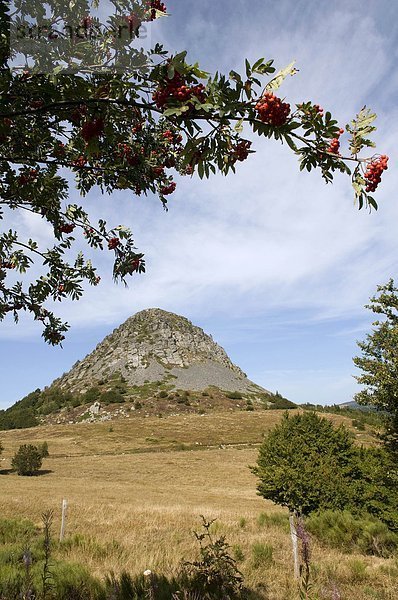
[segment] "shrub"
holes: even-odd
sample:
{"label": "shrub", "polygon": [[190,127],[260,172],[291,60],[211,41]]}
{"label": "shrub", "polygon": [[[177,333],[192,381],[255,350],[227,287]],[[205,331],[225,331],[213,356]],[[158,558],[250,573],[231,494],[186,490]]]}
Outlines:
{"label": "shrub", "polygon": [[200,547],[200,557],[198,561],[184,563],[185,572],[190,583],[190,588],[195,592],[201,594],[200,597],[223,600],[240,598],[243,588],[243,579],[241,574],[237,567],[235,559],[230,554],[230,548],[223,536],[217,539],[213,539],[210,529],[215,520],[209,522],[202,516],[203,533],[199,533],[195,532],[195,536],[199,543]]}
{"label": "shrub", "polygon": [[314,413],[307,412],[290,417],[287,411],[281,422],[267,435],[260,449],[257,465],[253,470],[260,480],[258,487],[259,494],[279,505],[288,507],[291,512],[300,512],[305,515],[320,509],[339,509],[358,504],[362,501],[358,486],[362,475],[358,466],[358,454],[353,442],[351,434],[342,426],[335,428],[329,420],[321,418]]}
{"label": "shrub", "polygon": [[388,558],[398,550],[398,535],[388,529],[387,525],[371,515],[355,516],[348,511],[335,511],[329,510],[313,514],[307,519],[306,524],[308,531],[324,544],[336,548],[346,553],[359,552],[368,555],[374,555]]}
{"label": "shrub", "polygon": [[165,391],[163,390],[159,392],[158,397],[159,398],[168,398],[168,393]]}
{"label": "shrub", "polygon": [[353,419],[355,420],[352,420],[352,426],[358,430],[361,431],[365,431],[365,426],[363,422],[357,419]]}
{"label": "shrub", "polygon": [[228,392],[225,394],[227,398],[232,399],[236,399],[238,400],[243,399],[243,395],[239,392],[237,391],[233,391],[235,392]]}
{"label": "shrub", "polygon": [[38,425],[38,421],[35,415],[33,408],[17,408],[12,407],[8,409],[0,414],[0,430],[20,429],[25,428],[33,427]]}
{"label": "shrub", "polygon": [[100,397],[100,401],[105,404],[119,403],[123,403],[126,401],[125,400],[119,391],[115,390],[116,389],[112,389],[102,393]]}
{"label": "shrub", "polygon": [[49,455],[48,447],[48,443],[46,441],[41,444],[39,444],[38,449],[42,458],[47,458]]}
{"label": "shrub", "polygon": [[21,445],[19,449],[14,456],[12,460],[12,468],[16,471],[18,475],[25,476],[31,476],[37,474],[42,464],[42,457],[38,447],[31,445]]}
{"label": "shrub", "polygon": [[93,386],[87,390],[83,396],[82,400],[84,404],[92,404],[98,400],[100,396],[101,393],[99,387],[95,386]]}

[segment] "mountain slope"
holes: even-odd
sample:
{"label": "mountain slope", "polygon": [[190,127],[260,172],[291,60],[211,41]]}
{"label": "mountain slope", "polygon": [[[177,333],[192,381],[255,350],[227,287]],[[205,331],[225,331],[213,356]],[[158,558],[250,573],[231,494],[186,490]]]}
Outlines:
{"label": "mountain slope", "polygon": [[[50,420],[55,416],[57,422],[67,422],[90,419],[97,415],[111,415],[127,416],[127,410],[141,410],[158,414],[178,410],[202,411],[214,408],[246,408],[252,411],[255,406],[287,408],[294,405],[279,395],[274,395],[248,379],[239,367],[233,364],[223,348],[213,341],[212,337],[184,317],[156,308],[141,311],[128,319],[103,340],[91,353],[42,391],[36,390],[0,416],[0,427],[20,427],[25,413],[30,426],[33,418]],[[99,403],[87,413],[87,406]]]}

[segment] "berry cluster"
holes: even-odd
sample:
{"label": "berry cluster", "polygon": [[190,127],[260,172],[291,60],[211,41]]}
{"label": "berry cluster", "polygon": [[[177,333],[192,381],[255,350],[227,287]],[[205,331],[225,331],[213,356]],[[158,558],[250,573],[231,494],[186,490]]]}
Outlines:
{"label": "berry cluster", "polygon": [[76,160],[72,161],[72,165],[77,167],[82,168],[87,164],[87,159],[83,156],[79,156]]}
{"label": "berry cluster", "polygon": [[84,105],[80,105],[69,115],[69,119],[73,124],[77,125],[81,123],[81,121],[85,116],[87,112],[87,107]]}
{"label": "berry cluster", "polygon": [[200,103],[204,103],[206,100],[205,87],[203,84],[191,85],[186,85],[186,81],[177,71],[172,79],[167,80],[166,85],[159,86],[158,90],[153,95],[153,99],[159,109],[163,108],[170,100],[187,103],[194,97],[198,99]]}
{"label": "berry cluster", "polygon": [[317,104],[312,107],[315,109],[318,114],[322,116],[324,112],[324,109]]}
{"label": "berry cluster", "polygon": [[104,122],[102,118],[98,118],[90,121],[86,121],[83,125],[81,130],[81,134],[86,143],[88,143],[93,139],[99,137],[103,133],[104,129]]}
{"label": "berry cluster", "polygon": [[365,173],[365,178],[367,183],[366,192],[375,192],[378,186],[381,181],[381,177],[384,171],[388,169],[389,156],[383,155],[379,158],[371,161]]}
{"label": "berry cluster", "polygon": [[61,233],[65,233],[67,234],[72,233],[75,228],[75,225],[72,223],[64,223],[59,226],[59,230]]}
{"label": "berry cluster", "polygon": [[0,262],[0,269],[13,269],[15,268],[15,264],[11,262],[7,261],[5,262]]}
{"label": "berry cluster", "polygon": [[85,17],[84,17],[81,22],[84,29],[90,29],[93,23],[93,18],[89,15]]}
{"label": "berry cluster", "polygon": [[124,143],[119,143],[118,146],[119,150],[118,155],[120,158],[125,159],[128,164],[132,166],[138,165],[139,159],[137,155],[133,153],[133,149],[128,144]]}
{"label": "berry cluster", "polygon": [[120,241],[118,238],[112,237],[114,238],[109,239],[108,244],[109,251],[110,250],[114,250],[113,249],[117,248],[118,245],[119,247]]}
{"label": "berry cluster", "polygon": [[129,266],[128,273],[138,272],[143,261],[141,258],[137,258],[133,260],[132,260]]}
{"label": "berry cluster", "polygon": [[253,143],[247,140],[242,140],[238,142],[234,148],[233,153],[233,157],[235,160],[242,161],[246,160],[249,154],[251,145]]}
{"label": "berry cluster", "polygon": [[327,152],[339,155],[340,147],[340,136],[344,134],[344,129],[340,129],[338,133],[335,138],[332,139],[327,149]]}
{"label": "berry cluster", "polygon": [[167,9],[164,3],[160,0],[150,0],[149,5],[150,5],[151,15],[150,20],[152,21],[156,19],[157,17],[157,12],[155,11],[159,11],[166,14],[167,10]]}
{"label": "berry cluster", "polygon": [[54,148],[54,155],[58,158],[63,158],[65,155],[66,151],[66,147],[64,143],[60,141],[57,141]]}
{"label": "berry cluster", "polygon": [[162,134],[163,139],[171,144],[178,144],[182,142],[182,135],[178,133],[174,132],[169,129]]}
{"label": "berry cluster", "polygon": [[160,193],[163,195],[169,195],[171,194],[175,191],[176,187],[176,183],[175,182],[171,182],[171,183],[160,188]]}
{"label": "berry cluster", "polygon": [[290,104],[285,103],[271,92],[266,92],[256,105],[256,109],[259,115],[260,120],[266,123],[276,127],[282,126],[286,123],[290,113]]}
{"label": "berry cluster", "polygon": [[22,186],[31,183],[36,180],[36,178],[38,174],[38,170],[36,169],[30,169],[30,170],[18,176],[18,183]]}

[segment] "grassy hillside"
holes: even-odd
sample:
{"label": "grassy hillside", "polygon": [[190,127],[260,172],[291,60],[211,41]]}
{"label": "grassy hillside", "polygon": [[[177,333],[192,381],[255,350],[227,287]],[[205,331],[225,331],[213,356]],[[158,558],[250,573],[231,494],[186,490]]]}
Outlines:
{"label": "grassy hillside", "polygon": [[[165,573],[176,572],[181,559],[195,559],[197,547],[191,532],[200,525],[199,515],[218,519],[215,525],[216,531],[226,535],[248,583],[252,586],[267,585],[269,600],[284,600],[297,598],[291,580],[291,551],[285,513],[256,495],[256,480],[247,467],[256,461],[257,447],[265,433],[281,418],[282,411],[236,412],[166,417],[138,417],[107,423],[52,426],[3,432],[0,437],[5,449],[1,461],[0,483],[1,487],[0,510],[2,517],[25,517],[39,524],[42,512],[52,507],[55,511],[55,529],[59,528],[61,500],[66,497],[69,504],[66,541],[55,550],[57,558],[84,563],[92,573],[101,576],[113,569],[116,573],[126,569],[133,573],[141,573],[146,569]],[[333,585],[337,584],[343,598],[361,600],[372,598],[392,600],[398,583],[398,560],[344,553],[315,542],[313,550],[317,588],[324,591],[322,598],[330,598]],[[48,441],[51,457],[45,460],[42,475],[25,479],[9,472],[11,455],[21,443]],[[372,444],[371,429],[355,432],[359,443]],[[351,420],[337,415],[330,415],[333,422],[351,424]]]}
{"label": "grassy hillside", "polygon": [[146,383],[142,385],[129,385],[119,372],[109,379],[100,379],[83,393],[66,392],[54,385],[43,390],[37,389],[5,411],[0,411],[0,430],[27,428],[46,422],[51,423],[61,422],[66,423],[83,421],[91,418],[88,407],[98,401],[103,409],[98,417],[110,418],[123,416],[133,413],[139,415],[153,415],[179,413],[200,413],[212,411],[216,409],[234,409],[251,411],[269,409],[285,409],[296,408],[295,404],[278,394],[265,393],[244,393],[220,389],[213,386],[201,391],[194,391],[175,389],[173,379],[171,375],[162,380]]}

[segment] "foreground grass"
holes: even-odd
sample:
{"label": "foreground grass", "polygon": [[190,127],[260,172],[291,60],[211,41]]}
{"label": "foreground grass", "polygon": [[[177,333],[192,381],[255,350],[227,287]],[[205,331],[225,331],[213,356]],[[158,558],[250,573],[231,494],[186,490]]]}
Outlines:
{"label": "foreground grass", "polygon": [[[56,509],[54,529],[59,529],[61,499],[67,498],[69,506],[65,541],[54,550],[57,558],[84,564],[94,575],[102,576],[112,570],[116,573],[126,570],[136,575],[147,569],[166,574],[176,573],[181,560],[196,558],[197,546],[191,532],[199,527],[199,515],[218,519],[214,526],[217,534],[225,534],[249,587],[265,587],[270,600],[285,600],[298,598],[291,576],[291,549],[285,513],[256,495],[256,480],[247,467],[255,462],[263,433],[277,422],[282,414],[278,410],[261,413],[222,413],[215,415],[138,419],[91,425],[56,426],[1,433],[1,439],[5,449],[0,478],[0,513],[2,517],[25,517],[39,524],[43,510]],[[332,598],[334,586],[340,591],[342,599],[353,600],[396,600],[398,584],[398,560],[343,554],[314,542],[313,559],[316,587],[320,598]],[[20,443],[48,440],[51,457],[44,462],[45,473],[38,477],[24,478],[8,472],[10,457]],[[359,433],[366,441],[371,439],[368,431]],[[334,416],[333,420],[340,422],[342,417]]]}

